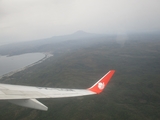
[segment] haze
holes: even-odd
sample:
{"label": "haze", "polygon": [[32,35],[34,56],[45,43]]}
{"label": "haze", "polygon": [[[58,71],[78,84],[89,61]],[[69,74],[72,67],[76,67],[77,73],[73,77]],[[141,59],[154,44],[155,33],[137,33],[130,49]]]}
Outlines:
{"label": "haze", "polygon": [[0,0],[0,44],[2,44],[20,41],[24,41],[45,38],[52,37],[52,36],[69,34],[73,33],[78,30],[83,30],[87,32],[105,34],[121,34],[133,33],[156,32],[160,31],[160,23],[159,25],[160,17],[160,1],[158,0],[97,0]]}

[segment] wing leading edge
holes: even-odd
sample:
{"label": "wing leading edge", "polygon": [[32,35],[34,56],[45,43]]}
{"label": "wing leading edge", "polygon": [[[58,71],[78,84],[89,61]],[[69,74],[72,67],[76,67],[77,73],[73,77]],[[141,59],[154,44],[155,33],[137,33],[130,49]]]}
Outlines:
{"label": "wing leading edge", "polygon": [[45,110],[45,112],[48,108],[37,100],[35,99],[44,98],[55,98],[72,97],[81,96],[97,94],[101,93],[104,89],[113,75],[115,71],[116,70],[111,70],[105,75],[97,82],[91,87],[87,89],[73,89],[55,88],[37,87],[28,86],[14,85],[4,84],[0,84],[0,100],[8,100],[8,101],[17,105],[18,105],[31,108],[41,110]]}

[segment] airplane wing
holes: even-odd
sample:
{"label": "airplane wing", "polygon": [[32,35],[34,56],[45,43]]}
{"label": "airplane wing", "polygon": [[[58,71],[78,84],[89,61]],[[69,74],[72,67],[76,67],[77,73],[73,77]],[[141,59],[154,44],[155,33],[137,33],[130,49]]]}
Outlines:
{"label": "airplane wing", "polygon": [[55,98],[72,97],[81,96],[97,94],[101,93],[107,84],[114,73],[115,71],[113,70],[111,70],[105,75],[97,82],[91,87],[87,89],[72,89],[56,88],[40,87],[24,86],[18,85],[0,84],[0,100],[8,100],[8,101],[17,105],[18,105],[35,109],[42,110],[48,110],[48,107],[44,105],[37,100],[35,99],[44,98]]}

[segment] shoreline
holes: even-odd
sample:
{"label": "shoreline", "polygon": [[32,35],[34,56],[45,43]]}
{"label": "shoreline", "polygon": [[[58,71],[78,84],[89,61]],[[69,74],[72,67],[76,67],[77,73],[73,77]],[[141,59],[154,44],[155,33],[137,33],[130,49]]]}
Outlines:
{"label": "shoreline", "polygon": [[18,69],[14,71],[12,71],[3,75],[0,76],[0,81],[3,77],[7,77],[11,76],[16,73],[24,70],[35,65],[40,63],[44,61],[50,57],[51,57],[54,55],[50,53],[41,53],[45,55],[43,58],[33,63],[22,68]]}

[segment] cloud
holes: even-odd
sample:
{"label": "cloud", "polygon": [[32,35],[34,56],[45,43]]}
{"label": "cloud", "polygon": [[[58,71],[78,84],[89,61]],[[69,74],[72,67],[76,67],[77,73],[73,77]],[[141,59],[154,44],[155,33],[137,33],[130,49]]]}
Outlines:
{"label": "cloud", "polygon": [[100,33],[115,33],[123,31],[130,32],[137,32],[160,31],[160,23],[159,25],[160,17],[160,0],[140,0],[142,1],[136,0],[0,0],[0,39],[12,41],[19,40],[26,40],[37,39],[41,38],[50,37],[54,35],[58,35],[72,33],[77,30],[84,30],[89,32]]}

